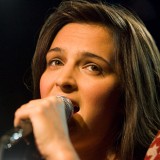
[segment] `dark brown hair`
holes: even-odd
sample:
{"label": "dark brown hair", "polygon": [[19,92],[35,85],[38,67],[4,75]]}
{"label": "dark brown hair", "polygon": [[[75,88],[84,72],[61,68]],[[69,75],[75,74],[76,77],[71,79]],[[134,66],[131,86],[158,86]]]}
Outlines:
{"label": "dark brown hair", "polygon": [[124,160],[128,160],[137,159],[135,160],[143,159],[147,148],[160,127],[160,97],[159,99],[160,91],[160,55],[153,39],[140,19],[122,7],[105,4],[101,2],[97,3],[92,3],[82,0],[77,0],[73,1],[63,1],[60,5],[49,17],[42,28],[38,41],[35,54],[33,58],[32,68],[34,92],[34,98],[40,98],[39,84],[40,78],[46,67],[46,62],[45,57],[56,34],[63,26],[69,23],[92,23],[102,25],[111,29],[112,30],[115,42],[115,60],[117,73],[121,81],[122,89],[124,120],[122,123],[121,130],[119,131],[119,135],[115,141],[117,143],[116,150],[119,155],[119,159]]}

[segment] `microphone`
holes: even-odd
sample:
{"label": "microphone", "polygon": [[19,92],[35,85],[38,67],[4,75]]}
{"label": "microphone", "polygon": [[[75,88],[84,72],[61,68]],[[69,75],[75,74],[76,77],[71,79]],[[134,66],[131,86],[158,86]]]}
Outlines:
{"label": "microphone", "polygon": [[[0,151],[3,147],[3,149],[8,149],[10,148],[20,141],[22,139],[26,137],[32,133],[32,126],[29,120],[22,120],[21,123],[21,127],[17,127],[12,129],[2,136],[0,140]],[[74,111],[72,102],[67,98],[63,96],[57,96],[57,98],[61,98],[61,99],[63,102],[65,107],[66,121],[68,122],[72,115]]]}

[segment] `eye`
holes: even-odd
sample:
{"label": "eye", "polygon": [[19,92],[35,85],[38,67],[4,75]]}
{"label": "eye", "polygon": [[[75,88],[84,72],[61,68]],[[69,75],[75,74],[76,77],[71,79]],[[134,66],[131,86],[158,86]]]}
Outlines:
{"label": "eye", "polygon": [[63,64],[63,62],[59,59],[55,58],[55,59],[48,60],[50,61],[46,64],[49,66],[62,66]]}
{"label": "eye", "polygon": [[89,72],[97,75],[102,74],[102,68],[99,66],[95,64],[87,64],[85,67]]}

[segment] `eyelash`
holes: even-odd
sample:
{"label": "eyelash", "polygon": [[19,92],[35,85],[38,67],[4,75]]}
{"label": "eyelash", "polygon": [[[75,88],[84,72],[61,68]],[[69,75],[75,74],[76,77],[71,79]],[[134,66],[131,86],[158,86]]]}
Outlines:
{"label": "eyelash", "polygon": [[[98,73],[95,73],[99,75],[99,74],[102,74],[103,72],[102,68],[99,66],[95,64],[91,63],[91,64],[88,64],[84,68],[89,68],[88,70],[91,72],[93,71],[93,72],[98,72]],[[93,68],[93,67],[95,67]],[[89,67],[90,67],[90,68]]]}
{"label": "eyelash", "polygon": [[[47,66],[56,66],[59,65],[57,66],[62,65],[63,65],[62,61],[59,59],[53,59],[49,60],[49,62],[47,64]],[[56,63],[53,65],[54,61]],[[58,61],[58,64],[57,63]]]}
{"label": "eyelash", "polygon": [[[95,75],[102,75],[103,73],[103,69],[98,65],[94,63],[88,63],[86,64],[81,68],[84,69],[86,68],[88,71],[89,72]],[[53,59],[52,59],[48,61],[47,66],[55,67],[62,66],[65,64],[59,59],[57,58]]]}

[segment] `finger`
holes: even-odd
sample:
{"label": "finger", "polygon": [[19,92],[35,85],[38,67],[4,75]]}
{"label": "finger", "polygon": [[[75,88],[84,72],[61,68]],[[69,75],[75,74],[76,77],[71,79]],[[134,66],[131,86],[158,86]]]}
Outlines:
{"label": "finger", "polygon": [[17,109],[14,115],[14,126],[17,127],[22,125],[20,124],[24,122],[22,121],[27,121],[31,118],[30,117],[31,108],[33,108],[33,104],[32,106],[31,103],[27,103],[21,106],[21,107]]}

